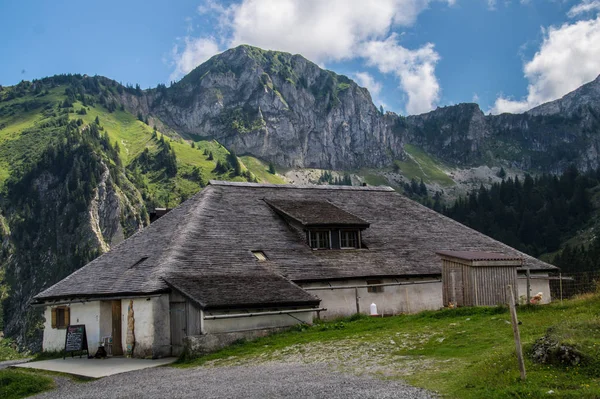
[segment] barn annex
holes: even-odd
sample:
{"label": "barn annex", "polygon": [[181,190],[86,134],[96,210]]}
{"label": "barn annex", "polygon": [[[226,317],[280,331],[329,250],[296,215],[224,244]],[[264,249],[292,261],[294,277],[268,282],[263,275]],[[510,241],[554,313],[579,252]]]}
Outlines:
{"label": "barn annex", "polygon": [[110,336],[114,355],[130,350],[135,357],[161,357],[180,354],[186,345],[200,350],[212,348],[237,339],[300,323],[311,323],[316,316],[327,318],[369,311],[370,303],[376,303],[380,314],[395,314],[442,308],[448,299],[442,288],[442,254],[446,251],[486,252],[517,260],[518,295],[525,295],[524,273],[528,269],[533,277],[531,291],[543,291],[545,301],[550,301],[547,274],[553,267],[464,226],[398,194],[388,187],[292,186],[211,181],[205,189],[146,228],[35,297],[35,304],[45,307],[43,350],[61,350],[64,344],[65,327],[70,324],[85,324],[91,353],[95,351],[100,341]]}

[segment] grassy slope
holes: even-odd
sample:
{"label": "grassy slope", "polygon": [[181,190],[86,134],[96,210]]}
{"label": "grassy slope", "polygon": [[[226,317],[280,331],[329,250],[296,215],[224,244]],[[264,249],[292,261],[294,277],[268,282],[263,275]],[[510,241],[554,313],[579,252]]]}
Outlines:
{"label": "grassy slope", "polygon": [[437,183],[443,186],[450,186],[454,184],[454,181],[444,172],[448,168],[438,161],[433,158],[417,147],[409,144],[406,144],[404,148],[409,156],[405,161],[396,161],[403,175],[409,179],[414,178],[418,180],[422,178],[425,183]]}
{"label": "grassy slope", "polygon": [[[274,360],[285,361],[292,358],[307,362],[318,361],[332,362],[349,371],[375,373],[384,378],[402,378],[414,385],[437,391],[450,398],[524,398],[528,397],[593,398],[600,397],[600,369],[597,364],[572,368],[559,366],[540,365],[527,360],[528,381],[521,383],[514,350],[514,345],[509,313],[503,308],[462,308],[387,318],[361,318],[356,321],[331,322],[276,335],[251,342],[243,343],[195,360],[182,361],[178,367],[198,366],[209,361],[214,364],[244,364],[248,362]],[[538,307],[519,308],[521,335],[526,351],[536,339],[544,335],[549,327],[559,325],[555,330],[564,342],[570,342],[598,361],[600,356],[600,295]],[[358,356],[362,368],[349,367]]]}
{"label": "grassy slope", "polygon": [[[177,156],[179,172],[176,178],[169,180],[159,173],[150,173],[144,176],[144,182],[157,199],[169,199],[169,206],[175,206],[182,198],[169,197],[175,186],[186,197],[202,189],[199,184],[183,177],[191,172],[194,167],[199,167],[206,182],[210,179],[245,181],[242,177],[215,173],[216,159],[224,160],[229,151],[214,141],[201,141],[195,143],[196,148],[191,148],[191,143],[181,140],[172,140],[165,136],[165,140],[169,140]],[[55,107],[65,99],[64,91],[66,86],[59,86],[52,89],[49,94],[36,97],[29,95],[0,104],[3,108],[34,100],[38,102],[38,108],[27,112],[18,112],[0,118],[0,185],[9,177],[14,166],[22,161],[24,151],[41,152],[48,144],[48,140],[27,140],[18,148],[10,144],[22,138],[23,131],[33,127],[44,119],[43,114],[44,107],[49,106]],[[127,112],[118,110],[110,114],[102,105],[86,106],[86,116],[70,112],[69,117],[73,119],[81,118],[87,123],[92,123],[98,116],[101,124],[109,134],[111,141],[118,143],[121,150],[120,155],[124,165],[128,165],[147,148],[151,151],[158,151],[156,140],[152,140],[152,128]],[[250,170],[261,181],[280,184],[285,182],[280,176],[268,174],[266,164],[255,158],[247,156],[243,158],[244,169]],[[213,152],[215,160],[208,160],[204,153],[205,148]],[[84,106],[79,102],[74,102],[73,111],[79,110]]]}

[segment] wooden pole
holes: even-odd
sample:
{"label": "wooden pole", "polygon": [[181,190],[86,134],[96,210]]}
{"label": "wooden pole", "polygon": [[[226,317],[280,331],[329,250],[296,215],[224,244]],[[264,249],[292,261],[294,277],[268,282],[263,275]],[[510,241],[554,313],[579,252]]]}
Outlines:
{"label": "wooden pole", "polygon": [[561,306],[563,302],[563,288],[562,277],[562,273],[559,273],[559,280],[560,294]]}
{"label": "wooden pole", "polygon": [[515,301],[513,289],[511,285],[507,285],[507,295],[511,316],[512,325],[516,348],[516,352],[519,364],[521,380],[526,380],[526,372],[525,368],[523,355],[517,316],[515,305]]}
{"label": "wooden pole", "polygon": [[359,314],[360,312],[359,297],[358,292],[358,288],[355,288],[355,292],[356,308],[356,313]]}
{"label": "wooden pole", "polygon": [[530,304],[531,302],[531,276],[530,269],[527,269],[526,271],[527,283],[527,304]]}

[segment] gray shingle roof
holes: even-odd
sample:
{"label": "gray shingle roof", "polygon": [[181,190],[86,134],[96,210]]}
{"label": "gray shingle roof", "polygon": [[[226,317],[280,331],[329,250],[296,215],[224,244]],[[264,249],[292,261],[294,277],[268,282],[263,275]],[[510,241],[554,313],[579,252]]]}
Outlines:
{"label": "gray shingle roof", "polygon": [[334,205],[327,201],[319,200],[292,200],[270,199],[264,199],[275,211],[283,216],[294,220],[304,226],[308,227],[331,226],[354,226],[364,228],[369,228],[369,223],[362,219]]}
{"label": "gray shingle roof", "polygon": [[232,277],[228,275],[218,274],[220,275],[196,277],[185,274],[171,274],[165,279],[166,283],[194,301],[201,307],[205,309],[212,309],[238,307],[250,308],[255,307],[308,305],[317,306],[320,301],[296,285],[280,276],[268,273],[243,274]]}
{"label": "gray shingle roof", "polygon": [[[213,283],[202,283],[205,288],[196,294],[200,302],[210,297],[213,303],[252,302],[269,291],[269,285],[260,285],[243,300],[239,297],[228,299],[225,293],[231,283],[242,282],[244,276],[262,276],[266,279],[282,276],[292,281],[332,280],[358,277],[440,275],[442,262],[436,252],[449,250],[493,252],[523,258],[525,268],[548,270],[554,267],[518,251],[443,216],[385,187],[301,186],[213,182],[204,190],[150,225],[58,283],[36,296],[37,301],[53,298],[90,297],[107,295],[146,294],[170,290],[166,281],[181,281],[182,276]],[[272,201],[326,201],[370,224],[370,228],[363,231],[362,240],[368,249],[346,250],[311,250],[292,227],[266,203],[265,199]],[[263,251],[270,260],[259,263],[251,252],[256,250]],[[313,299],[294,294],[289,299],[309,302]],[[223,295],[219,298],[220,287]]]}

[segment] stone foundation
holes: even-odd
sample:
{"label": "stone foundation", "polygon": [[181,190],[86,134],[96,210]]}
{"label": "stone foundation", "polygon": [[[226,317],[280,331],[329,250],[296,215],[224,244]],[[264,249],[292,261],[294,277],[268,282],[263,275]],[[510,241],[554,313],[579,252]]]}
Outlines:
{"label": "stone foundation", "polygon": [[289,329],[289,327],[279,327],[275,328],[272,328],[233,332],[213,333],[201,335],[190,336],[184,337],[185,354],[189,356],[198,356],[216,351],[230,345],[239,340],[252,340]]}

